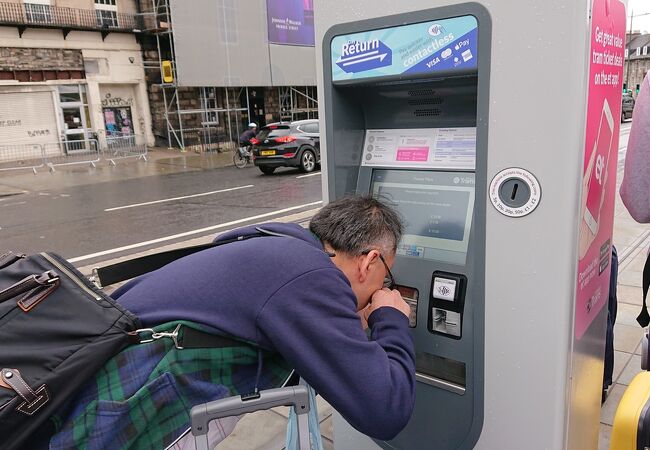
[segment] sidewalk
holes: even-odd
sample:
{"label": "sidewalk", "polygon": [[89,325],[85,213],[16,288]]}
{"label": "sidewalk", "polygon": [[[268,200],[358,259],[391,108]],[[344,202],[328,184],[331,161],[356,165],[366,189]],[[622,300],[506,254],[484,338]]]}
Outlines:
{"label": "sidewalk", "polygon": [[170,173],[185,172],[210,169],[232,165],[232,152],[216,153],[218,152],[198,153],[191,151],[181,152],[179,149],[149,148],[146,161],[135,158],[118,159],[115,166],[111,165],[108,161],[102,160],[93,167],[87,163],[56,167],[55,172],[49,172],[47,168],[41,168],[36,175],[30,170],[20,170],[0,171],[0,198],[24,193],[28,191],[46,190],[54,185],[62,188],[92,184],[117,180],[125,180]]}

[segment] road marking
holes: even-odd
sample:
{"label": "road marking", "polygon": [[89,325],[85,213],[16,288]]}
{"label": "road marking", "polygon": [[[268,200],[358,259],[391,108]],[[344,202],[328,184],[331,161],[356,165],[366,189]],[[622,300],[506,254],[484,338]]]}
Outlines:
{"label": "road marking", "polygon": [[266,213],[212,226],[173,235],[143,242],[107,250],[74,258],[68,260],[69,262],[74,263],[94,258],[124,251],[172,240],[180,238],[203,233],[239,224],[244,222],[256,220],[279,214],[281,214],[303,208],[322,204],[322,201],[318,201]]}
{"label": "road marking", "polygon": [[298,176],[296,178],[298,179],[308,177],[319,175],[321,175],[321,172],[315,172],[310,174]]}
{"label": "road marking", "polygon": [[107,212],[149,205],[179,200],[204,196],[220,193],[233,191],[243,189],[254,187],[254,185],[246,185],[237,187],[214,191],[172,198],[164,199],[148,202],[133,204],[117,207],[105,209],[104,211]]}
{"label": "road marking", "polygon": [[5,207],[12,206],[22,205],[27,203],[26,201],[22,201],[20,202],[8,203],[0,205]]}

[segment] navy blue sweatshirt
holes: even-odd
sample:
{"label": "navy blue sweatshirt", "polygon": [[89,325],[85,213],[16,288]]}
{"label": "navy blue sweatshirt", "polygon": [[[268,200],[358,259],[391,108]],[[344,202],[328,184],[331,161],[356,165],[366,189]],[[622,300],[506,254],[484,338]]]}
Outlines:
{"label": "navy blue sweatshirt", "polygon": [[[260,227],[293,237],[261,237],[228,244],[191,255],[135,280],[116,291],[113,296],[128,309],[137,315],[147,327],[174,320],[182,319],[204,324],[228,335],[251,341],[264,348],[280,352],[302,377],[360,432],[379,439],[391,439],[406,425],[412,413],[415,391],[415,372],[413,344],[406,316],[394,308],[384,307],[373,312],[369,318],[371,338],[367,338],[356,311],[357,303],[349,282],[324,251],[321,242],[308,231],[295,224],[268,223]],[[223,240],[256,232],[252,226],[222,234],[217,240]]]}

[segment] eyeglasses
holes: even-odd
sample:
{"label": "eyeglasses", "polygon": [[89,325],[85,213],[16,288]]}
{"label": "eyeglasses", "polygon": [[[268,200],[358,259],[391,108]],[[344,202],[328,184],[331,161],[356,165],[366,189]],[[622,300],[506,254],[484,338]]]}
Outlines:
{"label": "eyeglasses", "polygon": [[[383,287],[391,290],[396,289],[397,285],[395,281],[394,277],[383,256],[380,252],[379,257],[385,268],[387,274],[383,281]],[[362,255],[367,255],[373,250],[367,250],[363,252],[362,251]]]}

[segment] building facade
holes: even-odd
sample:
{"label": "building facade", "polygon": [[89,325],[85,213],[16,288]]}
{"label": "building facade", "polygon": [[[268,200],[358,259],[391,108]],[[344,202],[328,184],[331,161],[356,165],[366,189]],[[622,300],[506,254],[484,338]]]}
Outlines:
{"label": "building facade", "polygon": [[628,35],[625,57],[624,78],[627,89],[632,91],[634,96],[636,96],[636,89],[642,82],[647,72],[650,71],[650,34],[633,33]]}
{"label": "building facade", "polygon": [[97,139],[101,147],[110,137],[142,135],[148,145],[153,145],[151,117],[139,38],[142,27],[135,0],[15,0],[0,3],[0,144],[43,144]]}
{"label": "building facade", "polygon": [[[224,0],[193,0],[191,9],[181,0],[138,0],[145,31],[141,39],[153,120],[153,131],[159,146],[222,148],[222,143],[233,142],[251,121],[258,124],[318,117],[317,104],[312,0],[250,0],[244,1]],[[169,64],[171,77],[165,81],[163,64]]]}

